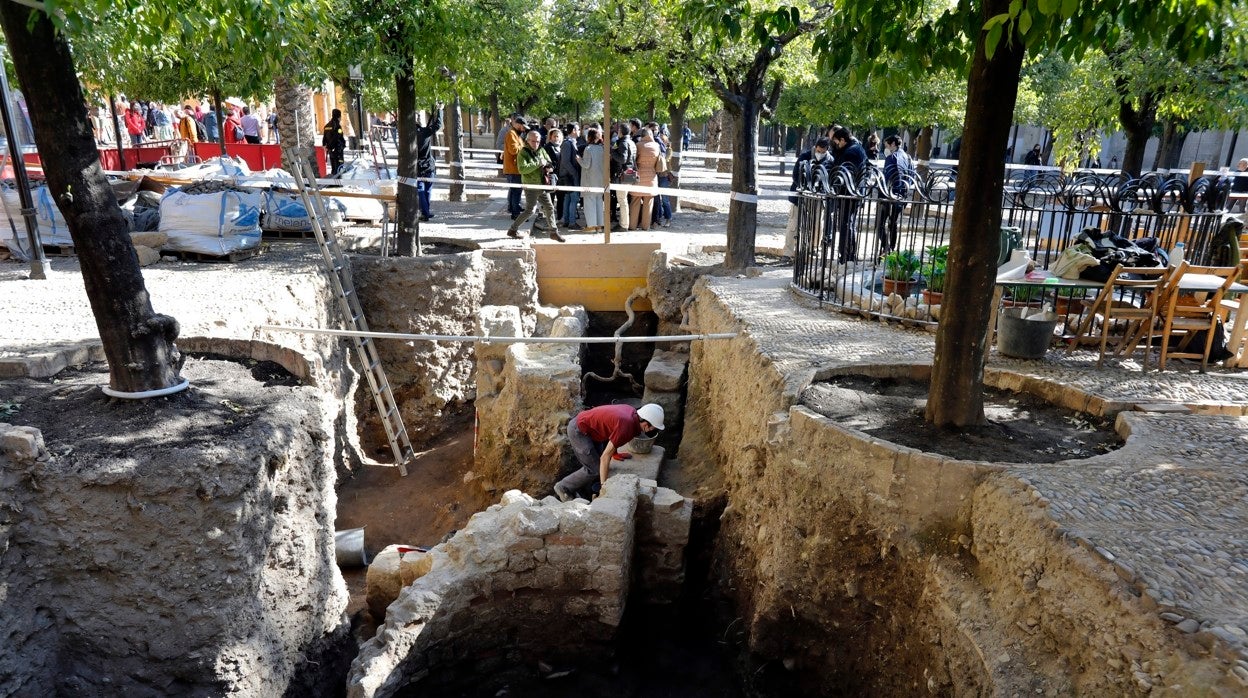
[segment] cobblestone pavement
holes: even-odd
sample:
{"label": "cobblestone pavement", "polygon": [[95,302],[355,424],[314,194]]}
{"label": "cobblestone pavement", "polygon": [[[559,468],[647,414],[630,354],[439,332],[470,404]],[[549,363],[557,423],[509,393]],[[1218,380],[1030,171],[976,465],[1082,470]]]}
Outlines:
{"label": "cobblestone pavement", "polygon": [[[1136,413],[1130,441],[1119,450],[1085,460],[1043,465],[1008,465],[1003,469],[1029,484],[1067,537],[1113,565],[1119,576],[1155,602],[1158,614],[1181,632],[1214,635],[1240,653],[1236,673],[1248,680],[1248,441],[1248,418],[1216,415]],[[725,303],[759,347],[785,373],[800,380],[812,368],[859,364],[931,362],[935,334],[822,309],[790,292],[785,272],[769,272],[759,278],[709,279],[709,288]],[[1097,370],[1093,352],[1083,351],[1069,357],[1059,351],[1040,361],[1014,360],[992,354],[988,366],[1041,378],[1120,401],[1153,403],[1182,402],[1207,407],[1217,403],[1242,412],[1248,405],[1248,374],[1216,367],[1201,375],[1192,364],[1170,364],[1165,372],[1142,371],[1137,361],[1111,362]]]}

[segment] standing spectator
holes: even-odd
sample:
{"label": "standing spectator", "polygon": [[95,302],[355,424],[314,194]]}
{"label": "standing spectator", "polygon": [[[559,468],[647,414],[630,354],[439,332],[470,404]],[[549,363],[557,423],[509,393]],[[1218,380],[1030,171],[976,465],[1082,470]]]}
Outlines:
{"label": "standing spectator", "polygon": [[215,143],[219,141],[220,135],[220,130],[218,126],[218,112],[210,106],[207,110],[203,112],[202,121],[206,134],[206,141]]}
{"label": "standing spectator", "polygon": [[188,111],[181,109],[175,109],[173,116],[175,121],[175,134],[177,138],[185,140],[189,143],[193,144],[198,142],[198,136],[197,123]]}
{"label": "standing spectator", "polygon": [[[565,241],[556,228],[556,218],[549,191],[537,188],[546,183],[547,178],[552,176],[555,168],[542,144],[542,135],[536,128],[528,132],[525,137],[526,145],[517,155],[517,165],[521,175],[522,183],[530,187],[525,189],[526,207],[512,223],[507,232],[508,237],[520,238],[519,228],[532,214],[539,204],[548,227],[548,234],[551,239],[560,242]],[[539,228],[535,221],[534,232]]]}
{"label": "standing spectator", "polygon": [[329,160],[329,171],[326,177],[331,177],[337,174],[343,165],[344,159],[343,153],[345,148],[346,142],[341,123],[341,111],[333,108],[330,120],[325,124],[322,134],[322,145],[326,150]]}
{"label": "standing spectator", "polygon": [[[619,183],[623,173],[635,170],[637,152],[636,145],[629,134],[629,126],[625,122],[616,125],[616,135],[612,142],[611,155],[611,167],[612,181]],[[628,216],[624,214],[628,210],[626,204],[627,198],[612,190],[611,216],[612,222],[619,222],[622,229],[627,229]]]}
{"label": "standing spectator", "polygon": [[146,122],[140,105],[137,100],[130,104],[130,106],[126,113],[125,120],[126,130],[130,137],[131,145],[136,146],[144,142],[144,135],[146,127]]}
{"label": "standing spectator", "polygon": [[436,134],[442,129],[442,119],[443,103],[437,102],[432,111],[432,116],[425,119],[426,123],[418,126],[416,132],[417,154],[417,175],[419,180],[417,184],[418,199],[420,210],[420,221],[427,221],[433,218],[430,208],[431,192],[436,171],[436,160],[433,148],[433,144]]}
{"label": "standing spectator", "polygon": [[[642,127],[638,133],[640,139],[637,147],[636,168],[639,179],[638,187],[656,187],[658,163],[661,156],[660,149],[649,128]],[[630,195],[631,201],[630,208],[629,227],[635,229],[650,230],[652,214],[653,195],[649,194],[634,193]]]}
{"label": "standing spectator", "polygon": [[1043,161],[1041,147],[1039,144],[1035,144],[1031,150],[1024,156],[1024,164],[1032,166],[1043,166]]}
{"label": "standing spectator", "polygon": [[917,172],[910,157],[901,147],[901,138],[896,135],[890,135],[885,140],[885,162],[884,173],[886,182],[897,201],[882,204],[882,209],[877,215],[877,236],[880,240],[880,255],[886,254],[896,249],[899,241],[898,230],[898,220],[905,208],[910,191],[910,184],[917,180]]}
{"label": "standing spectator", "polygon": [[875,160],[879,158],[879,152],[880,140],[879,135],[875,132],[871,132],[867,137],[865,144],[865,149],[868,159]]}
{"label": "standing spectator", "polygon": [[222,128],[224,143],[227,145],[245,142],[244,134],[240,117],[233,107],[227,107],[225,111],[226,118]]}
{"label": "standing spectator", "polygon": [[[508,131],[503,150],[503,169],[506,180],[512,184],[518,184],[522,182],[518,165],[518,155],[525,145],[520,135],[525,132],[527,125],[523,117],[518,115],[512,118],[511,127]],[[511,187],[508,191],[508,211],[513,221],[519,216],[522,209],[520,203],[521,187]],[[540,132],[538,135],[540,144]]]}
{"label": "standing spectator", "polygon": [[257,144],[261,143],[260,134],[260,122],[258,118],[252,114],[251,106],[244,106],[242,109],[242,116],[240,120],[240,124],[243,131],[245,142],[253,144]]}
{"label": "standing spectator", "polygon": [[[655,139],[660,149],[660,160],[657,164],[657,186],[661,189],[671,187],[670,155],[670,140],[661,127]],[[660,193],[655,196],[653,211],[653,224],[664,227],[669,226],[672,215],[672,210],[667,197]]]}
{"label": "standing spectator", "polygon": [[[800,154],[797,159],[792,171],[791,191],[802,189],[820,191],[814,187],[817,182],[821,182],[820,190],[830,181],[829,172],[833,163],[829,154],[830,144],[829,139],[820,137],[811,149]],[[784,245],[782,257],[794,257],[798,222],[798,209],[799,197],[790,195],[789,200],[792,205],[789,214]],[[816,218],[817,225],[822,226],[822,215]]]}
{"label": "standing spectator", "polygon": [[[586,146],[580,158],[580,185],[587,188],[603,188],[606,183],[604,168],[606,155],[599,128],[590,127],[586,131]],[[585,232],[601,230],[603,226],[603,212],[604,208],[603,195],[599,193],[590,193],[586,195],[584,206],[586,222]]]}
{"label": "standing spectator", "polygon": [[[568,186],[581,186],[581,167],[578,161],[578,153],[582,146],[579,140],[580,132],[579,125],[573,123],[565,126],[566,136],[560,149],[559,158],[559,181]],[[574,191],[560,192],[561,203],[559,205],[559,212],[566,227],[574,228],[577,220],[577,209],[580,199],[580,193]]]}
{"label": "standing spectator", "polygon": [[688,150],[690,147],[693,134],[692,129],[686,125],[683,130],[682,137],[682,147],[681,149],[682,153]]}
{"label": "standing spectator", "polygon": [[501,123],[496,134],[496,139],[495,150],[497,150],[496,159],[497,163],[501,165],[505,162],[503,152],[505,148],[508,135],[512,131],[514,120],[518,115],[513,113],[507,118],[505,122]]}
{"label": "standing spectator", "polygon": [[1233,211],[1237,208],[1241,211],[1248,211],[1248,158],[1241,158],[1238,162],[1236,168],[1238,173],[1234,178],[1231,188],[1231,193],[1235,196],[1231,200],[1228,210]]}
{"label": "standing spectator", "polygon": [[[836,193],[844,195],[836,199],[838,214],[836,219],[839,235],[837,253],[838,263],[857,262],[857,216],[861,200],[847,192],[839,189]],[[834,129],[831,141],[834,148],[834,167],[843,170],[842,177],[856,181],[866,163],[867,155],[862,145],[846,127],[839,126]]]}
{"label": "standing spectator", "polygon": [[154,124],[153,132],[155,140],[160,141],[168,141],[173,139],[173,133],[172,120],[162,103],[152,102],[149,108],[149,113]]}
{"label": "standing spectator", "polygon": [[[555,170],[552,174],[550,183],[557,185],[562,183],[558,176],[558,172],[561,155],[561,149],[564,135],[562,129],[557,127],[548,129],[544,137],[543,147],[551,161],[555,166]],[[563,193],[556,190],[551,194],[559,224],[563,225],[562,209]]]}

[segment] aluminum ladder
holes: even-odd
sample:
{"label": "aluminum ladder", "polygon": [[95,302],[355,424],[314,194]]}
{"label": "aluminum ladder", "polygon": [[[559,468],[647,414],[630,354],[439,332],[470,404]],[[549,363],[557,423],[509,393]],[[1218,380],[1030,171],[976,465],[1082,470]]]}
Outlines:
{"label": "aluminum ladder", "polygon": [[[308,213],[313,231],[332,282],[334,291],[347,331],[365,333],[369,330],[353,281],[349,265],[336,238],[312,163],[313,148],[286,147],[287,159],[295,164],[291,172],[303,204]],[[403,476],[407,475],[406,464],[415,456],[373,338],[353,336],[351,340],[371,391],[394,458]]]}
{"label": "aluminum ladder", "polygon": [[387,128],[389,127],[375,126],[370,128],[369,133],[369,139],[370,153],[374,161],[374,167],[378,178],[385,179],[391,179],[391,172],[386,158],[384,142],[380,138],[382,128]]}

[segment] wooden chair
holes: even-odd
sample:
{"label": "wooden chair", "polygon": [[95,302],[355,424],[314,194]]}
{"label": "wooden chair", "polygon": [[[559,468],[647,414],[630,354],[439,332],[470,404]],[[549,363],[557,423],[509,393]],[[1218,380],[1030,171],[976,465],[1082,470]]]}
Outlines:
{"label": "wooden chair", "polygon": [[[1169,286],[1163,308],[1162,348],[1159,369],[1164,370],[1168,358],[1201,359],[1200,372],[1206,372],[1209,354],[1221,312],[1221,302],[1226,291],[1238,279],[1240,272],[1240,267],[1204,267],[1190,266],[1185,260],[1176,271]],[[1183,292],[1180,287],[1182,275],[1189,274],[1206,274],[1223,278],[1223,282],[1216,290],[1201,293]],[[1187,350],[1195,336],[1201,331],[1205,331],[1205,341],[1200,351]],[[1174,350],[1169,347],[1174,339],[1180,340]]]}
{"label": "wooden chair", "polygon": [[[1082,301],[1086,309],[1084,318],[1067,348],[1068,354],[1081,344],[1099,343],[1100,351],[1097,366],[1102,366],[1109,340],[1116,323],[1124,321],[1123,332],[1115,343],[1114,356],[1131,355],[1142,339],[1146,339],[1143,366],[1147,368],[1152,339],[1158,316],[1160,300],[1165,294],[1165,288],[1172,275],[1170,269],[1163,267],[1125,267],[1120,264],[1116,267],[1095,299]],[[1098,316],[1101,320],[1099,334],[1095,329]]]}
{"label": "wooden chair", "polygon": [[[1230,328],[1230,336],[1227,342],[1227,349],[1232,353],[1232,357],[1227,360],[1225,365],[1231,367],[1248,368],[1248,302],[1248,298],[1243,293],[1232,299],[1223,298],[1220,303],[1219,310],[1219,318],[1224,325]],[[1248,279],[1248,255],[1244,255],[1241,259],[1239,279]]]}

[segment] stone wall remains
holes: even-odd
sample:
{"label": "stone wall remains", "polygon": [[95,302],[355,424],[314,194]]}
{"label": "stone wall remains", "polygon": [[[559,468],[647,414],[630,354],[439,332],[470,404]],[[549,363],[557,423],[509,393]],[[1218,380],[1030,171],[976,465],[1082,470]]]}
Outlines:
{"label": "stone wall remains", "polygon": [[[511,489],[548,492],[563,471],[568,457],[565,429],[568,422],[581,406],[581,358],[584,348],[578,344],[493,344],[481,342],[477,344],[477,438],[473,473],[476,484],[488,493]],[[486,306],[479,311],[476,330],[482,335],[511,336],[523,333],[523,317],[516,306]],[[585,334],[587,318],[583,308],[560,308],[558,315],[549,318],[549,337],[579,337]]]}
{"label": "stone wall remains", "polygon": [[[600,657],[623,617],[626,600],[647,601],[630,594],[630,580],[637,578],[643,586],[662,591],[676,581],[688,535],[692,503],[676,493],[627,473],[610,477],[596,500],[561,503],[552,496],[539,501],[518,491],[507,491],[501,503],[475,515],[453,538],[430,551],[418,578],[399,592],[376,636],[362,646],[348,679],[348,696],[359,698],[390,695],[410,683],[432,695],[451,694],[466,686],[483,695],[512,680],[530,678],[539,661],[557,665]],[[397,565],[388,574],[404,575]]]}
{"label": "stone wall remains", "polygon": [[[478,310],[486,304],[513,305],[520,309],[520,326],[531,332],[536,323],[537,296],[535,259],[532,250],[481,250],[462,253],[416,257],[380,257],[357,255],[351,258],[352,270],[371,331],[419,334],[471,335]],[[375,340],[411,441],[418,447],[429,443],[444,431],[453,416],[464,412],[475,397],[474,368],[476,359],[473,344],[460,342],[410,342],[399,340]],[[356,399],[367,443],[385,445],[385,437],[365,385]]]}

